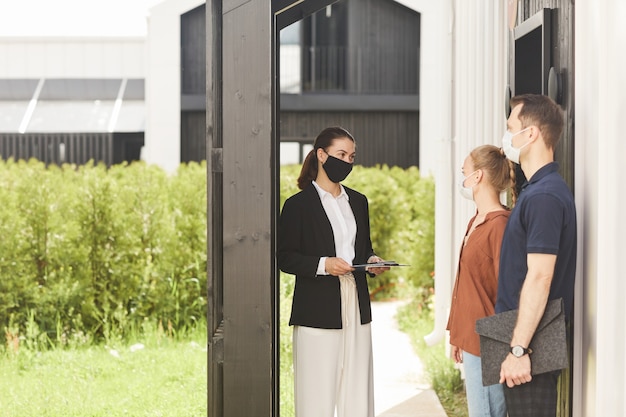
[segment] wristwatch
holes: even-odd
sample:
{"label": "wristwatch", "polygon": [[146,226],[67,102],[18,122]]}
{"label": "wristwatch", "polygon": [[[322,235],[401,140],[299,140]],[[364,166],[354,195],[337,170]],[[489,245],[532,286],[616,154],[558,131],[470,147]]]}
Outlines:
{"label": "wristwatch", "polygon": [[520,358],[525,355],[527,354],[531,354],[533,350],[529,348],[525,348],[519,345],[515,345],[517,346],[511,346],[510,351],[515,357]]}

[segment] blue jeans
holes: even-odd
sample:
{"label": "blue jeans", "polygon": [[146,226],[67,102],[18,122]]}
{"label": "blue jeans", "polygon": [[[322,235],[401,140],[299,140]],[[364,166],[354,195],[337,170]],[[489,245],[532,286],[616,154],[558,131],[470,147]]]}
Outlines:
{"label": "blue jeans", "polygon": [[469,414],[469,417],[506,417],[507,411],[504,393],[504,388],[502,384],[496,384],[488,386],[483,386],[482,381],[481,358],[464,351],[463,354],[463,361],[465,376],[466,391]]}

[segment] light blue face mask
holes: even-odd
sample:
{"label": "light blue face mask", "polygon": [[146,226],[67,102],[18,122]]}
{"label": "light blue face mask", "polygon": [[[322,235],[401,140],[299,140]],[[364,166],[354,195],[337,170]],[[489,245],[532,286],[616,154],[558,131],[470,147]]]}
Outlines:
{"label": "light blue face mask", "polygon": [[519,148],[513,147],[512,142],[512,138],[517,135],[531,128],[528,127],[515,133],[510,132],[506,130],[502,138],[502,148],[507,158],[511,161],[515,163],[519,164],[520,152],[521,150],[531,142],[527,141],[524,145]]}

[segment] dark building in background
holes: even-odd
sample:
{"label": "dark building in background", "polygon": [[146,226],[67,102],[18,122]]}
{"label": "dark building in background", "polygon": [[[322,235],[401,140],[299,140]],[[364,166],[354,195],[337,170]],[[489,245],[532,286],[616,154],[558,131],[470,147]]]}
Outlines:
{"label": "dark building in background", "polygon": [[[299,66],[299,82],[296,91],[280,91],[280,130],[281,150],[284,146],[298,149],[296,160],[300,162],[317,134],[328,125],[341,125],[353,133],[358,143],[358,163],[367,166],[382,164],[402,167],[419,166],[419,86],[420,14],[391,0],[340,0],[297,23],[298,62],[291,62]],[[205,6],[203,5],[181,16],[181,83],[182,87],[181,108],[181,162],[197,161],[205,158],[205,132],[206,128],[205,103]],[[280,62],[282,69],[290,62]]]}
{"label": "dark building in background", "polygon": [[180,139],[181,145],[181,162],[200,161],[205,159],[206,155],[206,41],[206,30],[205,19],[206,13],[205,4],[186,13],[181,16],[181,131]]}

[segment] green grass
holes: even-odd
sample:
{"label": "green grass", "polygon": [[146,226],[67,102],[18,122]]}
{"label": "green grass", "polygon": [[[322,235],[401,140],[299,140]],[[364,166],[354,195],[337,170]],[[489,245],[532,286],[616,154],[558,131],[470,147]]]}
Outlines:
{"label": "green grass", "polygon": [[143,342],[144,347],[133,351],[131,344],[113,347],[93,346],[35,352],[21,347],[16,353],[6,348],[0,356],[0,417],[36,416],[41,417],[129,417],[204,417],[207,413],[207,362],[206,339],[201,334],[177,342],[171,338],[156,338]]}
{"label": "green grass", "polygon": [[290,315],[292,296],[295,283],[295,277],[281,273],[280,286],[281,295],[280,302],[280,323],[279,327],[280,335],[280,372],[279,379],[280,401],[280,417],[293,417],[295,414],[294,401],[294,381],[293,362],[292,339],[292,329],[288,324]]}
{"label": "green grass", "polygon": [[[148,333],[141,341],[145,348],[133,351],[131,342],[110,346],[79,346],[71,348],[34,351],[21,344],[16,353],[11,347],[0,351],[0,417],[40,416],[45,417],[184,417],[207,416],[207,358],[205,326],[198,326],[201,330],[180,340],[157,330]],[[446,357],[444,342],[432,348],[425,345],[422,337],[433,329],[433,321],[430,312],[415,301],[401,308],[398,314],[399,327],[409,335],[425,369],[430,382],[449,416],[462,417],[467,416],[463,383],[451,360]],[[280,376],[281,416],[293,416],[293,376],[291,364],[291,334],[287,321],[290,304],[284,298],[281,302],[281,372]],[[283,285],[292,285],[292,281],[284,280]]]}
{"label": "green grass", "polygon": [[460,371],[454,367],[454,363],[446,354],[445,345],[443,341],[432,347],[427,346],[423,337],[432,331],[434,320],[432,314],[432,310],[424,307],[415,300],[399,309],[397,317],[400,329],[409,335],[414,348],[422,362],[427,376],[442,405],[448,416],[463,417],[468,416],[466,399],[463,382],[460,375]]}

